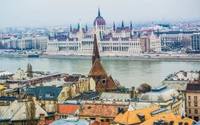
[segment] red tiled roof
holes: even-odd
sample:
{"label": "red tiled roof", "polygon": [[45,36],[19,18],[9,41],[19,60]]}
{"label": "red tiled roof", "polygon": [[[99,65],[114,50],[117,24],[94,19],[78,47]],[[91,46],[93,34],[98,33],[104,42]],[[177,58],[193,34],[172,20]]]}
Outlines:
{"label": "red tiled roof", "polygon": [[100,61],[101,60],[95,60],[93,65],[89,73],[89,76],[92,77],[105,76],[107,76],[107,74]]}
{"label": "red tiled roof", "polygon": [[112,77],[110,75],[107,80],[107,86],[108,90],[115,90],[117,87]]}
{"label": "red tiled roof", "polygon": [[117,116],[118,112],[118,107],[117,105],[109,104],[103,104],[91,103],[93,104],[89,103],[86,103],[83,108],[81,112],[80,111],[79,116],[84,116],[95,117],[97,115],[101,116],[99,117],[113,118]]}
{"label": "red tiled roof", "polygon": [[80,105],[70,105],[62,104],[58,104],[57,109],[58,107],[58,113],[63,114],[74,114],[80,107]]}

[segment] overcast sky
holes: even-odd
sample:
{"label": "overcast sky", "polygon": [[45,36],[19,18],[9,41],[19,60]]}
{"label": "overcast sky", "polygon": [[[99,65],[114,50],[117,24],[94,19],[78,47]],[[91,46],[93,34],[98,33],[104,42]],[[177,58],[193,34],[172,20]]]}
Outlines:
{"label": "overcast sky", "polygon": [[0,27],[24,27],[47,26],[65,25],[68,26],[71,22],[74,26],[79,22],[79,18],[83,24],[87,23],[92,24],[97,14],[98,5],[101,10],[101,14],[109,25],[114,21],[118,24],[123,20],[128,23],[131,19],[133,22],[144,21],[164,21],[195,20],[200,20],[200,0],[0,0]]}

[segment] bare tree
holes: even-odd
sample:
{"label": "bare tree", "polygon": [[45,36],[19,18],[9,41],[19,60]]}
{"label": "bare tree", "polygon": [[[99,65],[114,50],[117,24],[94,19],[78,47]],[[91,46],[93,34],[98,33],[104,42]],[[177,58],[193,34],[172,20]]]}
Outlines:
{"label": "bare tree", "polygon": [[137,89],[139,93],[145,93],[151,91],[151,86],[146,83],[144,83],[140,85]]}
{"label": "bare tree", "polygon": [[27,124],[30,125],[35,125],[36,123],[35,119],[36,117],[36,109],[35,102],[33,98],[33,96],[29,96],[27,97],[28,101],[25,102],[26,110],[26,114]]}

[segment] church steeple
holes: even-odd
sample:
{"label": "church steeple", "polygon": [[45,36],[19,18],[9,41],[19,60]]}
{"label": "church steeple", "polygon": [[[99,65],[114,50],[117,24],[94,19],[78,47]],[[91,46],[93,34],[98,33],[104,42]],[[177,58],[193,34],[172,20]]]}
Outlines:
{"label": "church steeple", "polygon": [[70,32],[72,32],[72,25],[70,23]]}
{"label": "church steeple", "polygon": [[115,31],[116,30],[115,26],[115,22],[113,22],[113,30]]}
{"label": "church steeple", "polygon": [[94,39],[93,50],[92,61],[92,65],[94,63],[96,59],[100,60],[100,56],[98,48],[97,39],[96,32],[94,35]]}
{"label": "church steeple", "polygon": [[122,28],[124,28],[124,22],[122,20]]}
{"label": "church steeple", "polygon": [[99,6],[98,9],[98,17],[101,17],[100,10]]}
{"label": "church steeple", "polygon": [[88,27],[86,23],[86,25],[85,30],[88,31]]}
{"label": "church steeple", "polygon": [[130,21],[130,30],[132,30],[132,21]]}
{"label": "church steeple", "polygon": [[79,22],[77,28],[79,31],[80,27],[80,23]]}

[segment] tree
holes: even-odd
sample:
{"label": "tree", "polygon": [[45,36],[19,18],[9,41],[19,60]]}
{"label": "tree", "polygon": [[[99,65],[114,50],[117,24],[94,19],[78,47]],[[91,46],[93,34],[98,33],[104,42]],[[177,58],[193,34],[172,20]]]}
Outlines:
{"label": "tree", "polygon": [[151,91],[151,86],[146,83],[144,83],[140,85],[137,89],[139,93],[145,93]]}
{"label": "tree", "polygon": [[29,63],[28,62],[27,69],[27,76],[29,77],[33,77],[32,65]]}
{"label": "tree", "polygon": [[26,109],[25,107],[26,112],[27,124],[30,125],[35,125],[36,123],[35,118],[36,120],[36,109],[35,100],[34,100],[32,95],[28,95],[27,98],[27,102],[26,100],[25,105]]}

